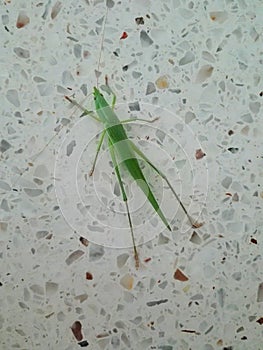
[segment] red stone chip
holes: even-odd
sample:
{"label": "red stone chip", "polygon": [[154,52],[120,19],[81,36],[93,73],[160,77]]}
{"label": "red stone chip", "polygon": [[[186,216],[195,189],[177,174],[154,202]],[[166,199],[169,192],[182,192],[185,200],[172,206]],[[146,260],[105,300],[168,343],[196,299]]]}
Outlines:
{"label": "red stone chip", "polygon": [[83,338],[83,336],[81,330],[82,326],[80,322],[81,321],[75,321],[71,327],[71,329],[77,341],[81,341]]}
{"label": "red stone chip", "polygon": [[190,279],[185,275],[184,274],[181,270],[177,269],[174,274],[174,279],[184,282],[188,280]]}
{"label": "red stone chip", "polygon": [[123,35],[119,38],[122,39],[126,39],[128,36],[127,32],[124,31],[122,34]]}

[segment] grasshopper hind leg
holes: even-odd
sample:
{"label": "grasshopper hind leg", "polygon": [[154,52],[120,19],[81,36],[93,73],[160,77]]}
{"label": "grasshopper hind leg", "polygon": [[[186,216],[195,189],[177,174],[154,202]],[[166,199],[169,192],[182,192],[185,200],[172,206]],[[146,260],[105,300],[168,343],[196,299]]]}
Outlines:
{"label": "grasshopper hind leg", "polygon": [[109,148],[114,167],[116,174],[120,187],[122,195],[122,197],[126,207],[126,209],[131,235],[134,253],[135,265],[136,269],[138,269],[140,264],[139,262],[139,258],[136,245],[133,227],[130,213],[128,204],[128,200],[123,184],[120,173],[119,167],[117,163],[116,157],[114,152],[114,148],[112,143],[109,139]]}
{"label": "grasshopper hind leg", "polygon": [[89,176],[92,176],[95,169],[96,164],[97,160],[101,147],[103,143],[104,138],[106,133],[106,129],[105,128],[102,132],[101,136],[99,140],[99,142],[97,146],[97,150],[95,156],[91,169],[89,173]]}
{"label": "grasshopper hind leg", "polygon": [[131,144],[131,145],[134,151],[144,160],[157,172],[157,174],[163,178],[172,192],[179,204],[186,215],[189,221],[189,222],[193,228],[198,228],[202,226],[204,224],[193,220],[189,214],[187,210],[169,181],[165,175],[148,159],[137,147],[132,141]]}

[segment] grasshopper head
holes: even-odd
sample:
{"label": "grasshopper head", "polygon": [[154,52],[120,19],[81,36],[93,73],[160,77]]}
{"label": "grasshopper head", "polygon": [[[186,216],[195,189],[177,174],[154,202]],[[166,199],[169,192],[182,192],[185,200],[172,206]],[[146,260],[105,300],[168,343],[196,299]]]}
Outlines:
{"label": "grasshopper head", "polygon": [[99,89],[95,87],[93,87],[93,94],[95,99],[99,96],[101,95]]}
{"label": "grasshopper head", "polygon": [[108,105],[102,94],[98,88],[94,87],[93,90],[94,99],[95,103],[95,106],[97,110],[103,108],[104,108]]}

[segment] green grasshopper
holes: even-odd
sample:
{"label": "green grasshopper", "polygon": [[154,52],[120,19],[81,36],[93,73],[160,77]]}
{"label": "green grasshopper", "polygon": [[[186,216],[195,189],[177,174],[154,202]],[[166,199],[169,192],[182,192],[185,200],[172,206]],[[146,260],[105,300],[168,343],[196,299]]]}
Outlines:
{"label": "green grasshopper", "polygon": [[135,121],[154,122],[157,118],[150,121],[143,119],[131,119],[120,121],[114,110],[116,101],[116,97],[113,93],[108,84],[108,80],[106,78],[106,86],[113,95],[112,105],[110,106],[98,88],[94,86],[93,93],[95,105],[96,116],[75,101],[68,97],[65,98],[76,106],[83,110],[82,116],[88,115],[103,124],[104,128],[98,143],[97,150],[93,164],[89,175],[92,176],[101,147],[106,136],[108,145],[116,176],[121,190],[122,199],[125,204],[132,241],[136,268],[139,268],[139,258],[135,240],[134,230],[128,204],[128,198],[124,187],[120,169],[120,163],[124,166],[140,188],[168,230],[172,231],[167,219],[161,209],[159,204],[150,187],[141,168],[138,160],[138,156],[142,159],[165,181],[185,213],[192,227],[196,228],[201,226],[191,218],[179,197],[164,173],[160,171],[128,137],[123,124]]}
{"label": "green grasshopper", "polygon": [[[103,130],[99,140],[93,164],[89,175],[92,176],[104,139],[107,138],[108,145],[115,172],[120,188],[123,201],[125,203],[128,222],[130,230],[134,253],[135,265],[137,269],[139,266],[139,258],[135,238],[133,226],[128,204],[128,198],[124,186],[121,174],[120,163],[126,168],[128,172],[135,181],[150,203],[168,230],[172,231],[167,219],[164,214],[146,179],[138,160],[138,156],[143,160],[166,182],[188,219],[191,226],[195,229],[203,225],[194,221],[188,213],[184,205],[164,173],[157,168],[145,155],[128,137],[125,129],[124,124],[135,121],[141,121],[151,123],[158,119],[149,120],[133,118],[128,120],[120,121],[114,110],[116,100],[116,96],[109,86],[107,77],[105,77],[106,86],[106,90],[113,95],[111,107],[106,100],[98,87],[98,76],[97,78],[97,87],[93,87],[93,92],[96,114],[89,111],[77,102],[66,95],[66,99],[83,111],[81,117],[86,115],[103,124]],[[108,11],[107,6],[102,33],[100,51],[98,63],[98,72],[100,64],[101,55],[103,48],[103,43]]]}

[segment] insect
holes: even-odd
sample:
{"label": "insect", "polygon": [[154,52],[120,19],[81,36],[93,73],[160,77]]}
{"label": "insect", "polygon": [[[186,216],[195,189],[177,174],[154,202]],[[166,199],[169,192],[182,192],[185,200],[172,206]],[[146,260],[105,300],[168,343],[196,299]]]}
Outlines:
{"label": "insect", "polygon": [[[151,189],[139,164],[138,157],[142,159],[165,181],[185,213],[192,227],[198,228],[201,225],[193,220],[171,184],[165,174],[156,167],[145,155],[128,137],[124,127],[125,124],[135,120],[131,119],[120,121],[114,110],[114,106],[116,101],[116,97],[113,93],[113,101],[111,107],[108,103],[98,88],[94,86],[93,93],[96,113],[97,117],[93,115],[82,106],[69,97],[66,97],[67,100],[78,107],[83,110],[82,116],[87,115],[102,123],[104,128],[100,138],[92,167],[89,174],[92,177],[101,147],[105,138],[107,138],[108,146],[115,172],[121,191],[122,199],[125,204],[132,241],[136,268],[139,268],[139,258],[136,244],[134,231],[128,203],[128,198],[123,184],[123,180],[121,175],[120,164],[123,164],[142,191],[168,230],[172,230],[165,215],[161,209],[159,204]],[[153,122],[157,120],[135,119],[136,121]],[[106,78],[106,84],[109,90],[110,88]]]}
{"label": "insect", "polygon": [[[125,124],[133,121],[154,122],[157,118],[152,120],[138,119],[130,119],[122,121],[120,120],[114,110],[116,100],[116,96],[109,86],[107,76],[105,79],[107,91],[111,93],[113,97],[111,105],[108,103],[98,87],[98,78],[97,81],[97,86],[93,88],[93,94],[96,114],[91,113],[76,101],[67,96],[66,99],[74,105],[81,109],[83,112],[81,116],[90,116],[103,125],[103,130],[99,140],[93,164],[89,174],[91,177],[94,171],[100,150],[105,139],[107,143],[114,169],[120,188],[122,199],[125,204],[127,217],[132,241],[136,269],[139,267],[139,257],[137,249],[135,235],[129,208],[129,199],[127,195],[122,176],[120,165],[124,166],[130,175],[135,181],[167,229],[170,231],[172,230],[165,215],[160,207],[158,201],[153,193],[137,158],[144,160],[150,167],[154,171],[164,180],[175,197],[188,219],[191,226],[196,228],[202,225],[193,220],[168,179],[164,173],[156,167],[135,144],[128,138],[125,128]],[[107,9],[102,37],[101,47],[98,68],[99,71],[100,60],[103,43],[103,39],[108,9]]]}

